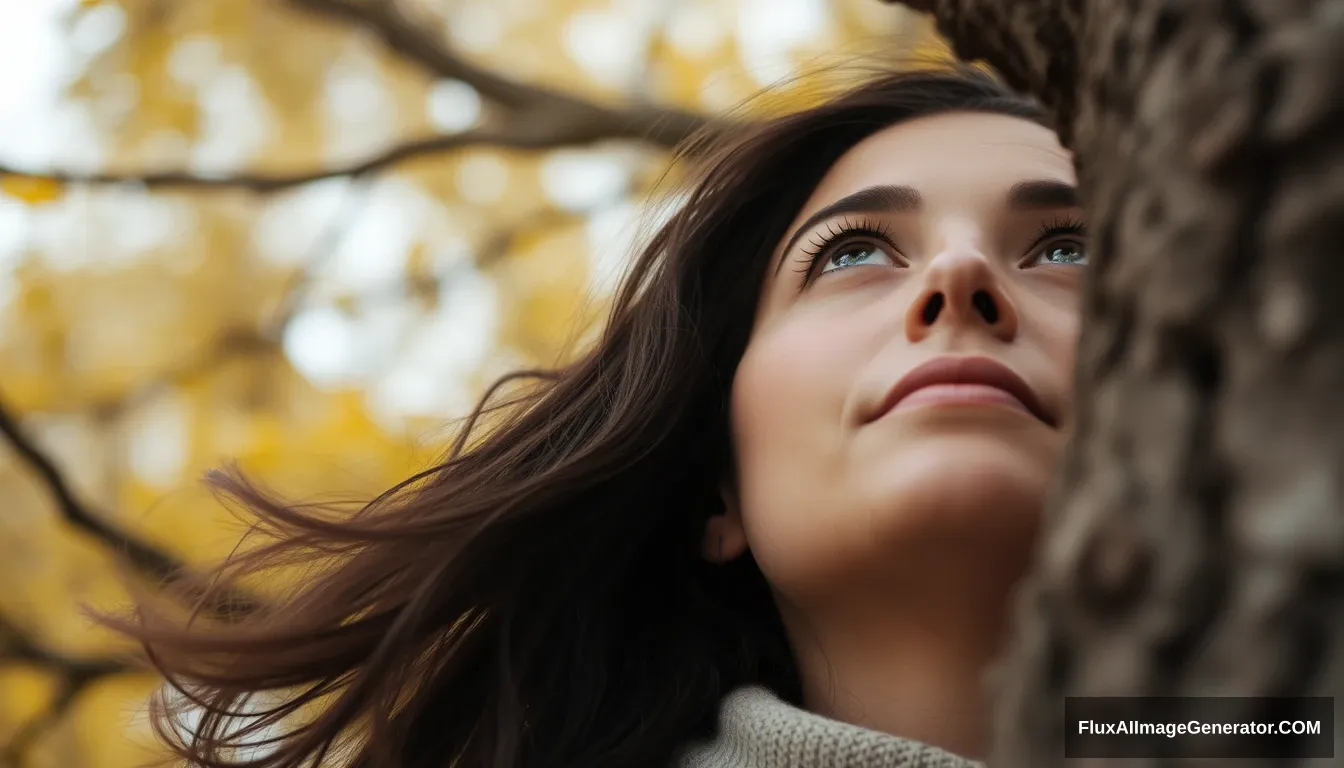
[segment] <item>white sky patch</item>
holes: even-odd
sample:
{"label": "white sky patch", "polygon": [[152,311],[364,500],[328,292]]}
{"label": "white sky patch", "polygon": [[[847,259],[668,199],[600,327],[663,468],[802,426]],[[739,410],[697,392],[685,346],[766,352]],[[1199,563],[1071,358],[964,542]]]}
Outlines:
{"label": "white sky patch", "polygon": [[460,4],[452,10],[451,21],[448,25],[448,30],[456,46],[464,50],[475,53],[485,52],[495,47],[503,37],[506,21],[498,2],[477,0]]}
{"label": "white sky patch", "polygon": [[27,242],[30,247],[42,253],[47,264],[55,269],[74,269],[87,266],[89,254],[92,248],[90,233],[92,229],[89,213],[92,198],[96,193],[88,189],[71,188],[61,200],[28,210]]}
{"label": "white sky patch", "polygon": [[442,288],[437,312],[412,332],[396,362],[387,368],[371,390],[371,406],[381,419],[393,419],[411,415],[459,415],[472,405],[472,394],[465,385],[464,376],[477,369],[493,348],[498,333],[498,300],[496,288],[491,280],[474,269],[462,268],[453,271],[453,276]]}
{"label": "white sky patch", "polygon": [[703,81],[697,95],[701,106],[712,112],[726,111],[740,104],[745,94],[739,93],[732,80],[725,72],[711,72]]}
{"label": "white sky patch", "polygon": [[13,198],[0,195],[0,283],[2,283],[21,255],[29,239],[30,215],[26,206]]}
{"label": "white sky patch", "polygon": [[259,252],[274,263],[285,265],[299,265],[310,256],[312,245],[343,207],[349,181],[343,178],[334,178],[303,186],[291,192],[278,194],[270,198],[254,229],[254,242]]}
{"label": "white sky patch", "polygon": [[615,151],[599,149],[565,149],[551,152],[540,167],[540,179],[543,189],[549,200],[561,208],[570,211],[583,211],[615,199],[630,187],[631,171],[628,157]]}
{"label": "white sky patch", "polygon": [[480,119],[482,103],[479,93],[471,86],[463,81],[452,79],[445,79],[435,83],[428,95],[427,111],[430,123],[440,131],[457,132],[473,127]]}
{"label": "white sky patch", "polygon": [[31,243],[42,251],[48,264],[57,269],[111,268],[189,239],[195,216],[195,208],[185,201],[148,195],[138,187],[111,187],[71,190],[61,201],[28,211]]}
{"label": "white sky patch", "polygon": [[338,122],[359,124],[369,121],[371,112],[390,106],[380,79],[371,69],[360,69],[347,65],[332,68],[327,85],[327,104],[331,117]]}
{"label": "white sky patch", "polygon": [[[311,304],[297,315],[285,339],[285,349],[295,367],[318,386],[362,386],[370,388],[371,401],[387,419],[383,426],[398,428],[397,420],[409,413],[442,413],[442,401],[431,398],[428,391],[463,386],[460,370],[446,370],[433,362],[445,358],[470,362],[483,356],[494,340],[494,317],[481,317],[479,296],[459,293],[464,282],[481,294],[480,279],[462,262],[471,255],[468,240],[452,236],[435,202],[413,184],[389,177],[380,183],[354,215],[358,215],[335,254],[316,256],[332,260],[318,271],[317,281],[308,293]],[[454,274],[442,297],[445,309],[427,320],[413,303],[400,298],[407,256],[429,231],[438,234],[429,253],[432,270]],[[319,229],[330,223],[330,217],[344,205],[337,189],[320,193],[325,200],[290,201],[294,211],[307,207],[307,218],[320,221]],[[258,239],[283,244],[283,223],[297,219],[270,211]],[[358,308],[352,317],[325,303],[336,296],[354,296]],[[494,313],[493,284],[485,283],[490,299],[483,313]],[[446,321],[442,317],[449,306],[454,314]],[[438,345],[428,351],[427,339]],[[463,327],[448,327],[459,321]]]}
{"label": "white sky patch", "polygon": [[[326,260],[317,271],[316,282],[308,294],[317,298],[372,293],[384,294],[397,289],[403,279],[408,255],[416,244],[425,239],[426,230],[439,222],[439,204],[414,184],[394,176],[384,178],[371,188],[363,190],[347,188],[344,180],[331,180],[315,184],[269,205],[254,230],[254,241],[263,255],[274,263],[297,266],[312,258]],[[318,252],[334,226],[344,227],[333,252]]]}
{"label": "white sky patch", "polygon": [[270,134],[271,117],[269,107],[247,70],[239,65],[223,69],[198,90],[199,102],[203,118],[200,135],[194,145],[189,165],[192,170],[203,175],[224,175],[246,165],[264,145]]}
{"label": "white sky patch", "polygon": [[68,43],[59,18],[73,6],[73,0],[23,0],[4,2],[0,12],[0,95],[0,157],[5,162],[26,167],[40,168],[51,164],[61,149],[60,137],[52,131],[60,85],[68,74]]}
{"label": "white sky patch", "polygon": [[702,3],[688,3],[678,7],[669,20],[666,32],[669,41],[681,54],[694,58],[706,57],[725,41],[728,29],[719,13]]}
{"label": "white sky patch", "polygon": [[790,75],[794,69],[790,54],[802,45],[827,39],[833,32],[829,11],[825,0],[742,0],[739,8],[736,35],[744,65],[759,85],[768,86]]}
{"label": "white sky patch", "polygon": [[344,55],[333,63],[328,72],[323,96],[325,113],[328,119],[326,150],[328,161],[337,162],[353,159],[381,149],[396,140],[398,123],[397,107],[389,87],[370,54],[352,46]]}
{"label": "white sky patch", "polygon": [[461,162],[457,167],[456,182],[459,192],[464,200],[471,203],[486,204],[499,201],[507,191],[509,180],[508,166],[499,158],[489,154],[474,154]]}
{"label": "white sky patch", "polygon": [[183,38],[176,42],[169,56],[168,63],[168,72],[172,78],[183,84],[199,87],[204,85],[220,74],[223,64],[221,45],[215,38],[203,35],[192,35]]}
{"label": "white sky patch", "polygon": [[429,208],[435,204],[413,184],[391,177],[379,183],[371,192],[354,194],[368,194],[367,200],[355,205],[352,215],[357,217],[343,236],[338,249],[330,263],[322,271],[322,283],[339,292],[374,292],[391,290],[402,281],[408,254],[418,238]]}
{"label": "white sky patch", "polygon": [[589,241],[589,271],[591,288],[599,295],[607,295],[614,291],[633,260],[641,223],[639,206],[629,201],[624,201],[596,212],[589,217],[586,223],[586,231]]}
{"label": "white sky patch", "polygon": [[356,328],[354,321],[330,307],[315,307],[302,310],[295,315],[285,333],[283,344],[287,356],[300,372],[318,386],[336,386],[353,383],[357,375],[355,355]]}
{"label": "white sky patch", "polygon": [[73,49],[86,60],[101,53],[113,45],[124,34],[127,24],[126,16],[120,5],[113,3],[102,3],[82,11],[71,29],[68,39]]}
{"label": "white sky patch", "polygon": [[140,104],[140,80],[135,76],[127,72],[92,72],[88,76],[93,93],[86,103],[99,126],[115,125],[127,119]]}
{"label": "white sky patch", "polygon": [[[17,282],[14,278],[14,272],[24,254],[28,239],[31,220],[25,205],[0,194],[0,312],[8,307],[17,295],[18,289]],[[0,335],[4,335],[5,329],[0,328]]]}
{"label": "white sky patch", "polygon": [[615,87],[625,86],[639,63],[645,47],[648,30],[634,17],[611,10],[586,10],[573,13],[565,21],[563,33],[564,46],[567,54],[579,64],[587,74],[603,84]]}
{"label": "white sky patch", "polygon": [[152,167],[176,167],[182,165],[191,154],[192,142],[184,133],[169,128],[162,128],[149,133],[143,140],[138,151],[146,164]]}
{"label": "white sky patch", "polygon": [[134,416],[129,428],[128,462],[133,473],[144,482],[163,489],[171,488],[179,481],[189,453],[190,438],[189,415],[184,403],[178,398],[169,396],[158,399],[142,409]]}
{"label": "white sky patch", "polygon": [[595,212],[587,219],[586,230],[589,239],[590,283],[596,293],[608,293],[615,289],[633,262],[637,252],[686,202],[688,195],[687,191],[680,191],[654,199],[634,201],[628,199]]}
{"label": "white sky patch", "polygon": [[105,159],[105,139],[88,109],[81,106],[68,105],[55,115],[53,123],[50,127],[50,134],[55,138],[60,149],[59,166],[71,172],[91,172],[101,167]]}
{"label": "white sky patch", "polygon": [[538,17],[546,8],[548,0],[497,0],[497,4],[503,7],[510,20],[515,21],[526,21]]}

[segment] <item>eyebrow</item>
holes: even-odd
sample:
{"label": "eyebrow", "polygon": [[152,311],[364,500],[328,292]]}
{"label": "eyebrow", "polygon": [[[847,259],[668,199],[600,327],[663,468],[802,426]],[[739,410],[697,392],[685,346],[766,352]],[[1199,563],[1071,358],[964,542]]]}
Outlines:
{"label": "eyebrow", "polygon": [[1077,188],[1070,184],[1058,180],[1048,179],[1021,181],[1010,188],[1007,198],[1008,207],[1015,210],[1034,210],[1054,208],[1066,208],[1077,207],[1081,205]]}
{"label": "eyebrow", "polygon": [[[802,235],[823,221],[845,213],[916,213],[924,204],[923,198],[916,188],[902,185],[878,185],[862,189],[827,206],[811,216],[796,229],[781,252],[784,257],[791,252]],[[1081,207],[1078,189],[1073,185],[1055,179],[1034,179],[1016,183],[1010,189],[1007,196],[1008,207],[1015,210],[1032,210]],[[776,265],[775,273],[779,271],[786,259],[782,257]]]}
{"label": "eyebrow", "polygon": [[[900,185],[879,185],[865,188],[840,199],[813,214],[796,229],[785,245],[782,254],[789,254],[802,235],[824,220],[846,213],[908,213],[917,211],[923,206],[923,199],[919,192],[912,187]],[[776,266],[776,274],[786,259],[781,258]]]}

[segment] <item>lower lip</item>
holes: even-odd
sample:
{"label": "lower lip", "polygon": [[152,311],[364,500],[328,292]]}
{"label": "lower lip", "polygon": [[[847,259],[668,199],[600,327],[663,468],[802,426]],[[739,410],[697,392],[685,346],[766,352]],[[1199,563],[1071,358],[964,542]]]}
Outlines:
{"label": "lower lip", "polygon": [[1029,409],[1017,398],[1005,390],[982,384],[939,384],[927,386],[910,393],[900,400],[893,410],[902,410],[915,407],[938,405],[999,405],[1008,407],[1030,414]]}

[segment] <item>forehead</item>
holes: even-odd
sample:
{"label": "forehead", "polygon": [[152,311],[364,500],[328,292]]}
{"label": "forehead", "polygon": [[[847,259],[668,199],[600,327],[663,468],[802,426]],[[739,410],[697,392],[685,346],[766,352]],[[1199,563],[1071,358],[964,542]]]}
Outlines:
{"label": "forehead", "polygon": [[970,196],[981,195],[998,199],[1017,182],[1026,179],[1054,179],[1076,184],[1071,156],[1050,129],[1027,120],[1004,115],[975,113],[947,113],[903,122],[881,130],[852,147],[828,171],[799,215],[801,219],[832,202],[861,189],[874,185],[899,184],[915,187],[934,206],[951,197],[963,202]]}

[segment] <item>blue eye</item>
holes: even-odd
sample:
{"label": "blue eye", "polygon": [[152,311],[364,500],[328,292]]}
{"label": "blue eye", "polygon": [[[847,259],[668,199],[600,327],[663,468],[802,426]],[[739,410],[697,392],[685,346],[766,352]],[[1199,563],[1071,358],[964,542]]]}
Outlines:
{"label": "blue eye", "polygon": [[1040,253],[1037,259],[1042,263],[1080,265],[1087,264],[1087,253],[1080,243],[1061,242],[1047,245]]}
{"label": "blue eye", "polygon": [[880,224],[859,223],[855,224],[845,221],[837,225],[828,225],[825,233],[818,233],[810,243],[811,248],[804,248],[804,266],[798,270],[805,275],[800,289],[820,274],[868,264],[885,264],[891,266],[905,266],[888,230]]}
{"label": "blue eye", "polygon": [[1027,257],[1019,266],[1026,268],[1043,265],[1087,266],[1088,256],[1085,244],[1085,225],[1079,220],[1059,220],[1045,225],[1037,235],[1028,251]]}
{"label": "blue eye", "polygon": [[895,260],[882,248],[874,244],[860,241],[845,245],[830,251],[829,255],[825,258],[821,273],[827,272],[863,264],[868,260],[879,257],[886,259],[887,263],[894,264]]}

